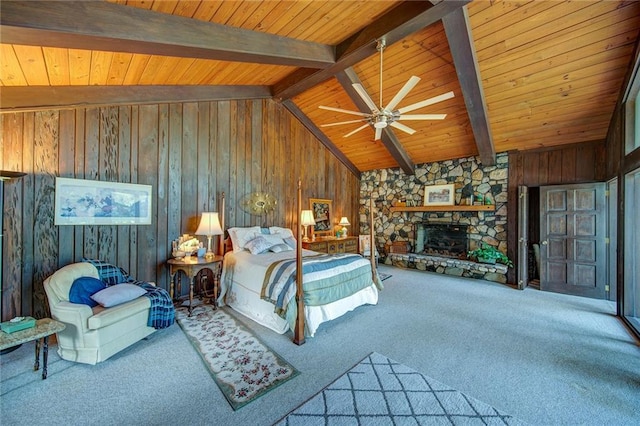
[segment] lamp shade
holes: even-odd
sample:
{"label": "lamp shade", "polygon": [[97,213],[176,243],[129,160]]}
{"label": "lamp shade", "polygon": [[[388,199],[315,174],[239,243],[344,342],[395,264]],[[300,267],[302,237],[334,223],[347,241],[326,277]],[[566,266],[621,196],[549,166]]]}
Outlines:
{"label": "lamp shade", "polygon": [[219,235],[223,234],[217,212],[203,212],[199,225],[195,233],[197,235],[203,235],[208,236],[215,235]]}
{"label": "lamp shade", "polygon": [[302,210],[301,215],[301,225],[305,226],[314,225],[315,225],[315,221],[313,216],[313,212],[310,210]]}
{"label": "lamp shade", "polygon": [[347,217],[342,217],[339,223],[340,226],[349,226],[350,224],[350,223]]}

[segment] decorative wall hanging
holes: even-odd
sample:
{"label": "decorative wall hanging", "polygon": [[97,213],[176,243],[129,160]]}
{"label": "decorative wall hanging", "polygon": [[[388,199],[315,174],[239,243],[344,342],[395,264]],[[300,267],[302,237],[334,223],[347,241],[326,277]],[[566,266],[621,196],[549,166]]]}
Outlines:
{"label": "decorative wall hanging", "polygon": [[148,185],[65,178],[57,177],[55,195],[55,225],[138,225],[151,224],[152,186]]}
{"label": "decorative wall hanging", "polygon": [[262,215],[270,213],[276,209],[277,201],[274,196],[264,192],[255,192],[245,195],[240,202],[240,207],[248,213],[256,215]]}

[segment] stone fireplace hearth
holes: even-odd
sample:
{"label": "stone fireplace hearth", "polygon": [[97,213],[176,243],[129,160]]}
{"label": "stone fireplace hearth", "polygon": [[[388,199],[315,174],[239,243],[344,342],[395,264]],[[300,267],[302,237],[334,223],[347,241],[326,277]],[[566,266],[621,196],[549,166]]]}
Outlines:
{"label": "stone fireplace hearth", "polygon": [[507,266],[500,264],[493,264],[493,265],[477,263],[472,261],[437,256],[408,253],[404,254],[398,253],[388,253],[385,259],[385,264],[389,264],[395,266],[405,268],[409,268],[469,278],[482,279],[502,283],[506,283]]}

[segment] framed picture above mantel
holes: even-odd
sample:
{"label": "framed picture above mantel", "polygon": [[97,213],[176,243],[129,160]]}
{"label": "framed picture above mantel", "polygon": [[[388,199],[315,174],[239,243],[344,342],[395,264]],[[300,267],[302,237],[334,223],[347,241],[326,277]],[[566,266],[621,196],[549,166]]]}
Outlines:
{"label": "framed picture above mantel", "polygon": [[439,206],[454,205],[455,201],[455,184],[444,184],[438,185],[425,186],[424,199],[423,206]]}

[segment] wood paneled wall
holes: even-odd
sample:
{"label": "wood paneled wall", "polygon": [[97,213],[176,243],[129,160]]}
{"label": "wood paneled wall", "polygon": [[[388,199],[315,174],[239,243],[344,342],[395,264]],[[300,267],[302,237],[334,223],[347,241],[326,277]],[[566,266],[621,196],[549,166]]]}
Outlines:
{"label": "wood paneled wall", "polygon": [[[221,194],[226,193],[226,226],[273,225],[294,227],[297,178],[302,178],[304,204],[310,198],[333,198],[335,217],[347,216],[358,230],[359,176],[354,176],[281,105],[270,100],[180,103],[0,114],[0,165],[3,169],[28,173],[24,178],[5,184],[5,196],[2,313],[3,320],[19,315],[46,316],[47,310],[42,281],[59,267],[86,258],[98,258],[121,266],[136,278],[153,281],[165,288],[169,285],[164,261],[170,256],[171,241],[183,233],[194,233],[202,211],[218,211]],[[153,224],[145,226],[53,226],[55,176],[107,181],[149,184],[153,187]],[[279,203],[276,211],[265,216],[249,215],[238,206],[242,197],[253,191],[265,191],[275,196]]]}
{"label": "wood paneled wall", "polygon": [[[584,143],[548,149],[513,152],[509,154],[508,205],[507,253],[510,259],[517,259],[518,243],[517,239],[518,211],[518,186],[523,185],[534,187],[550,185],[569,184],[589,182],[597,182],[606,180],[606,151],[604,141]],[[510,268],[508,276],[508,282],[513,283],[517,282],[515,268]]]}

